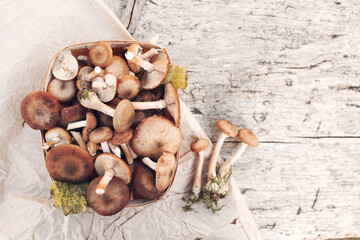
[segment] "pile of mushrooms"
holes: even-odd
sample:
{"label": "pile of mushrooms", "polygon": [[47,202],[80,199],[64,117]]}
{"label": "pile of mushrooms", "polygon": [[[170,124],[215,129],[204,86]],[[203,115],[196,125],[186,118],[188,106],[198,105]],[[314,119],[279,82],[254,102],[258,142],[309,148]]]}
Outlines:
{"label": "pile of mushrooms", "polygon": [[114,215],[125,207],[130,199],[140,198],[144,199],[157,199],[162,196],[173,180],[177,164],[175,156],[179,149],[182,138],[179,127],[180,119],[180,106],[177,91],[171,83],[161,84],[169,71],[170,60],[165,50],[150,48],[144,49],[137,43],[133,43],[126,47],[114,49],[108,42],[96,42],[87,48],[64,51],[56,57],[52,66],[52,78],[45,91],[37,91],[26,95],[21,104],[21,114],[26,123],[33,129],[42,130],[46,166],[50,176],[57,180],[74,183],[91,181],[86,196],[89,206],[100,215]]}

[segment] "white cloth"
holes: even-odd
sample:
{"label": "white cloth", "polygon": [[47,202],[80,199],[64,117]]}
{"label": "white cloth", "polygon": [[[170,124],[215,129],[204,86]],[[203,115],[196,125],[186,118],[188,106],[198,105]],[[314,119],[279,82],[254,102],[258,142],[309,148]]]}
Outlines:
{"label": "white cloth", "polygon": [[[172,188],[164,198],[151,205],[143,207],[127,208],[113,216],[106,217],[96,214],[89,208],[87,213],[64,216],[61,210],[54,208],[51,203],[49,190],[50,180],[46,170],[40,146],[40,131],[31,130],[27,125],[23,127],[19,109],[22,98],[30,92],[41,89],[43,76],[52,57],[62,48],[75,43],[103,40],[131,40],[132,38],[120,22],[101,0],[61,0],[57,1],[37,0],[30,1],[24,0],[12,1],[4,0],[0,2],[1,65],[0,112],[0,157],[0,239],[175,239],[193,239],[199,237],[205,239],[262,239],[237,185],[232,179],[229,193],[222,202],[225,206],[219,213],[214,215],[200,203],[195,206],[196,212],[181,212],[184,203],[181,199],[184,193],[191,188],[197,156],[189,150],[189,144],[197,137],[206,137],[205,133],[185,105],[181,102],[182,127],[183,141],[181,147],[179,166]],[[205,152],[205,161],[208,160],[211,147]],[[204,168],[208,168],[206,162]]]}

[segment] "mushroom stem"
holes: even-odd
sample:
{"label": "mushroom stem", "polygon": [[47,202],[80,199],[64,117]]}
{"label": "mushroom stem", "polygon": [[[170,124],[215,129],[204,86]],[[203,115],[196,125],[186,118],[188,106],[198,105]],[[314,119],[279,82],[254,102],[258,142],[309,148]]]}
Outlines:
{"label": "mushroom stem", "polygon": [[107,84],[104,82],[92,82],[92,87],[95,88],[102,89],[106,89],[107,88]]}
{"label": "mushroom stem", "polygon": [[162,109],[167,107],[167,104],[165,100],[163,99],[158,101],[144,102],[132,102],[133,106],[135,110],[139,110],[156,109]]}
{"label": "mushroom stem", "polygon": [[148,157],[144,157],[142,160],[142,162],[150,168],[154,170],[155,172],[156,170],[157,163],[153,161],[149,158]]}
{"label": "mushroom stem", "polygon": [[158,51],[156,49],[152,48],[150,50],[143,54],[138,57],[144,60],[149,58],[149,59],[154,56],[158,54]]}
{"label": "mushroom stem", "polygon": [[192,190],[192,192],[196,195],[198,195],[200,193],[201,189],[201,178],[203,165],[204,159],[204,155],[203,151],[199,151],[201,152],[198,152],[199,157],[196,171],[193,185]]}
{"label": "mushroom stem", "polygon": [[99,143],[101,144],[102,151],[105,153],[111,153],[109,146],[107,142],[107,141]]}
{"label": "mushroom stem", "polygon": [[113,153],[117,156],[121,158],[121,151],[119,147],[111,143],[108,143],[109,146],[112,152]]}
{"label": "mushroom stem", "polygon": [[114,109],[100,101],[100,100],[97,95],[93,92],[86,89],[85,89],[79,94],[78,99],[81,105],[87,108],[96,110],[101,112],[112,117],[114,116],[115,110],[116,109]]}
{"label": "mushroom stem", "polygon": [[221,165],[219,172],[221,177],[224,177],[229,171],[234,162],[237,161],[244,152],[246,149],[248,145],[242,142],[240,146],[234,154]]}
{"label": "mushroom stem", "polygon": [[79,55],[77,58],[78,61],[87,62],[88,58],[86,55]]}
{"label": "mushroom stem", "polygon": [[82,121],[73,122],[68,124],[67,129],[67,130],[71,130],[84,127],[86,126],[87,122],[86,120],[82,120]]}
{"label": "mushroom stem", "polygon": [[48,150],[46,149],[48,149],[52,146],[60,142],[61,140],[63,140],[58,137],[54,138],[54,139],[43,144],[42,149]]}
{"label": "mushroom stem", "polygon": [[87,151],[88,151],[87,147],[83,139],[81,134],[78,132],[74,131],[70,131],[70,132],[74,138],[81,148]]}
{"label": "mushroom stem", "polygon": [[98,76],[102,76],[104,75],[104,71],[98,66],[96,66],[92,72],[91,72],[87,75],[87,79],[89,80]]}
{"label": "mushroom stem", "polygon": [[115,171],[111,168],[109,168],[104,174],[102,178],[97,186],[96,190],[94,191],[98,194],[104,194],[107,186],[112,179],[115,174]]}
{"label": "mushroom stem", "polygon": [[216,177],[216,167],[217,161],[220,151],[221,148],[225,139],[226,139],[227,135],[223,133],[222,132],[217,142],[212,151],[209,163],[208,174],[208,182],[211,177]]}
{"label": "mushroom stem", "polygon": [[124,143],[120,144],[120,145],[125,155],[127,161],[129,165],[133,164],[133,158],[129,149],[126,143]]}
{"label": "mushroom stem", "polygon": [[154,71],[155,67],[152,63],[148,62],[143,59],[136,56],[132,52],[128,51],[125,54],[126,59],[133,62],[134,63],[149,72],[150,72]]}
{"label": "mushroom stem", "polygon": [[131,145],[132,144],[128,145],[129,150],[134,160],[135,159],[139,156],[133,151],[133,150],[131,146]]}

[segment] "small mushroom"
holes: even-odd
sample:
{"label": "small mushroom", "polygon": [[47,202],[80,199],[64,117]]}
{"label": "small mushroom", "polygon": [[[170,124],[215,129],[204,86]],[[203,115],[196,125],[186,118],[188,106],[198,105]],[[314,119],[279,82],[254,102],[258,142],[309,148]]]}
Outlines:
{"label": "small mushroom", "polygon": [[103,151],[104,152],[110,153],[110,150],[108,145],[107,142],[109,140],[113,137],[113,132],[111,129],[111,128],[105,126],[96,129],[91,132],[89,136],[89,140],[94,143],[100,143]]}
{"label": "small mushroom", "polygon": [[55,78],[49,82],[47,91],[51,94],[60,102],[68,102],[72,100],[76,95],[76,88],[74,80],[66,81],[59,80]]}
{"label": "small mushroom", "polygon": [[[136,43],[132,43],[128,48],[128,52],[130,52],[134,55],[139,57],[142,53],[142,49],[140,45]],[[139,73],[141,69],[132,59],[130,60],[126,60],[128,61],[128,65],[131,71],[135,73]]]}
{"label": "small mushroom", "polygon": [[147,61],[148,61],[154,56],[158,54],[158,50],[157,50],[153,48],[150,49],[139,56],[139,58],[143,59]]}
{"label": "small mushroom", "polygon": [[60,127],[56,127],[49,129],[45,134],[45,138],[46,142],[44,143],[42,148],[47,150],[48,149],[51,147],[54,147],[63,144],[71,144],[72,142],[72,140],[70,135],[67,131]]}
{"label": "small mushroom", "polygon": [[129,73],[129,68],[125,60],[118,56],[113,56],[111,61],[110,65],[105,68],[105,72],[106,74],[109,73],[113,74],[118,78],[123,77],[121,76],[128,75]]}
{"label": "small mushroom", "polygon": [[120,145],[124,153],[126,159],[129,165],[133,164],[133,158],[131,153],[127,145],[127,142],[129,142],[133,136],[133,130],[131,129],[128,130],[122,133],[115,132],[113,138],[108,142],[114,145]]}
{"label": "small mushroom", "polygon": [[87,151],[82,149],[78,146],[70,144],[62,144],[51,149],[47,154],[45,160],[47,169],[51,177],[57,180],[75,183],[82,182],[89,178],[93,171],[94,167],[93,161],[91,155]]}
{"label": "small mushroom", "polygon": [[74,131],[70,131],[71,134],[80,147],[81,148],[85,150],[87,150],[87,148],[86,144],[83,139],[81,134],[78,132]]}
{"label": "small mushroom", "polygon": [[77,59],[70,53],[66,52],[65,53],[58,55],[54,62],[52,69],[52,73],[54,77],[60,80],[65,81],[71,80],[75,78],[78,72],[78,68],[79,68]]}
{"label": "small mushroom", "polygon": [[151,116],[142,121],[137,127],[134,132],[134,135],[131,142],[132,144],[132,148],[136,154],[142,157],[148,157],[154,159],[158,159],[164,152],[174,154],[179,150],[182,137],[179,128],[175,127],[173,123],[169,120],[161,116]]}
{"label": "small mushroom", "polygon": [[152,57],[150,61],[153,66],[154,70],[150,72],[145,70],[144,74],[141,79],[142,88],[148,90],[153,89],[159,86],[162,82],[166,76],[169,68],[170,62],[168,55],[164,52],[160,52],[160,53]]}
{"label": "small mushroom", "polygon": [[137,193],[146,198],[151,199],[155,199],[159,198],[162,194],[163,192],[159,191],[156,187],[155,182],[155,175],[154,171],[142,163],[138,163],[136,166],[134,173],[134,177],[133,184],[135,189]]}
{"label": "small mushroom", "polygon": [[111,181],[108,184],[105,193],[100,195],[96,193],[96,189],[99,184],[104,177],[99,176],[90,182],[86,195],[86,199],[90,208],[91,208],[97,213],[104,216],[108,216],[113,215],[121,211],[127,204],[130,199],[130,192],[128,186],[122,181],[118,177],[113,177]]}
{"label": "small mushroom", "polygon": [[125,184],[129,184],[132,178],[131,172],[129,166],[120,158],[113,154],[109,153],[102,153],[96,158],[95,163],[95,169],[98,175],[100,176],[104,176],[99,183],[96,188],[96,193],[99,194],[103,194],[106,192],[106,188],[108,184],[114,176],[117,177],[122,180]]}
{"label": "small mushroom", "polygon": [[88,141],[87,144],[87,149],[91,156],[95,156],[97,152],[98,148],[98,144],[91,141]]}
{"label": "small mushroom", "polygon": [[199,138],[191,144],[190,147],[193,152],[197,152],[198,154],[198,162],[195,175],[194,181],[192,189],[192,193],[194,194],[195,198],[198,198],[199,194],[201,190],[201,181],[202,171],[204,159],[204,155],[203,151],[204,151],[208,148],[209,144],[210,143],[208,139],[203,138]]}
{"label": "small mushroom", "polygon": [[96,128],[97,122],[97,120],[94,114],[90,112],[87,112],[86,115],[86,120],[79,121],[75,122],[69,123],[67,127],[67,130],[71,130],[84,127],[87,132],[91,132],[92,130]]}
{"label": "small mushroom", "polygon": [[165,153],[159,158],[157,162],[153,162],[150,158],[146,157],[142,159],[142,162],[149,167],[155,171],[156,171],[156,179],[155,183],[156,187],[159,191],[164,191],[170,184],[172,180],[175,173],[176,165],[176,161],[174,155],[169,153]]}
{"label": "small mushroom", "polygon": [[96,66],[93,70],[93,68],[89,66],[85,66],[81,68],[77,76],[76,85],[77,89],[80,91],[84,89],[91,89],[91,80],[96,77],[99,76],[101,77],[104,76],[104,71],[98,66]]}
{"label": "small mushroom", "polygon": [[59,111],[60,113],[60,105],[58,101],[49,93],[45,91],[37,91],[30,93],[22,100],[20,108],[21,115],[25,122],[32,128],[36,130],[47,130],[54,127],[59,122],[60,118]]}
{"label": "small mushroom", "polygon": [[116,94],[117,96],[118,97],[122,99],[132,99],[135,97],[136,97],[140,90],[140,82],[136,76],[129,75],[125,75],[119,79],[118,82]]}
{"label": "small mushroom", "polygon": [[68,107],[62,108],[60,111],[60,118],[59,125],[65,128],[66,128],[69,123],[78,121],[84,119],[85,119],[86,114],[87,112],[86,108],[85,108],[79,104]]}
{"label": "small mushroom", "polygon": [[112,49],[110,45],[106,42],[98,42],[92,46],[89,51],[89,55],[91,62],[94,66],[98,66],[102,68],[109,66],[111,62],[113,55]]}
{"label": "small mushroom", "polygon": [[114,74],[109,74],[104,75],[104,78],[100,77],[96,77],[92,82],[92,89],[97,95],[99,99],[103,102],[108,102],[112,100],[115,96],[117,88],[117,80]]}

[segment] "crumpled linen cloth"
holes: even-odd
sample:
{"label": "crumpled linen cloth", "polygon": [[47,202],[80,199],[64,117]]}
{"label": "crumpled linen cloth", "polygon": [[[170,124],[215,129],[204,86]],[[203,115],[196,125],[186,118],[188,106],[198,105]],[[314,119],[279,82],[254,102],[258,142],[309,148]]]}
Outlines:
{"label": "crumpled linen cloth", "polygon": [[[76,43],[101,40],[132,40],[131,36],[116,17],[101,0],[64,0],[58,1],[36,0],[29,1],[23,0],[14,1],[2,0],[0,4],[1,61],[0,128],[0,209],[0,239],[169,239],[262,239],[258,229],[235,182],[231,180],[229,193],[221,203],[226,205],[219,213],[214,215],[201,204],[195,205],[195,212],[181,212],[184,203],[181,199],[184,193],[191,189],[197,156],[189,150],[190,143],[197,137],[208,137],[182,101],[181,103],[181,121],[183,138],[178,169],[173,185],[165,197],[153,204],[142,207],[126,208],[118,214],[108,217],[100,216],[88,208],[88,213],[64,216],[61,210],[53,207],[48,189],[51,181],[47,173],[41,149],[40,131],[33,130],[26,125],[22,126],[22,120],[19,109],[22,98],[30,92],[41,89],[42,78],[52,57],[63,47]],[[211,145],[205,153],[205,161],[209,160]],[[207,162],[205,162],[204,173],[207,168]],[[206,181],[204,174],[203,183]]]}

